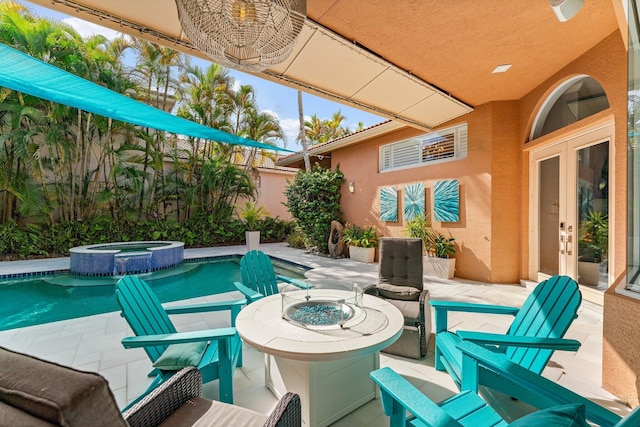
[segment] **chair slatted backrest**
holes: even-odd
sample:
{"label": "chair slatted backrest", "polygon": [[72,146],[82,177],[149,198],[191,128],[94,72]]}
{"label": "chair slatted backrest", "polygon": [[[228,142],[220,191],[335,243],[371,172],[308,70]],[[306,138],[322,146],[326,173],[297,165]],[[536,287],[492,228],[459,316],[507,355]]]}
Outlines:
{"label": "chair slatted backrest", "polygon": [[[562,338],[575,318],[582,299],[578,284],[568,276],[554,276],[538,284],[528,297],[509,328],[508,335],[551,338]],[[553,350],[516,347],[508,347],[505,352],[508,358],[514,362],[536,373],[541,373],[551,357]]]}
{"label": "chair slatted backrest", "polygon": [[[134,276],[124,276],[118,281],[116,289],[116,298],[124,317],[136,336],[173,333],[177,332],[169,317],[154,293],[146,282]],[[168,346],[155,346],[153,347],[143,347],[151,359],[154,363]]]}
{"label": "chair slatted backrest", "polygon": [[240,262],[240,268],[243,286],[244,285],[265,296],[276,294],[279,292],[274,267],[268,255],[261,251],[257,250],[253,250],[246,253],[242,258]]}

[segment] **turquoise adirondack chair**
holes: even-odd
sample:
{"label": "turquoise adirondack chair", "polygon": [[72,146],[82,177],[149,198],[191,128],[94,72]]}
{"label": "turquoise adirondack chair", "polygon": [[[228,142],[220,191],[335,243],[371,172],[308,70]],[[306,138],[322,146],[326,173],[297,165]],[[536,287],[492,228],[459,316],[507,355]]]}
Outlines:
{"label": "turquoise adirondack chair", "polygon": [[[462,354],[457,345],[462,340],[467,340],[490,347],[494,351],[502,353],[511,361],[538,374],[542,373],[554,350],[576,351],[581,346],[579,341],[562,338],[575,318],[581,302],[581,295],[577,282],[566,276],[553,276],[537,285],[525,301],[521,308],[502,306],[445,301],[430,301],[435,311],[436,334],[435,345],[435,363],[438,370],[447,370],[459,388],[462,381]],[[502,314],[507,314],[515,316],[506,334],[497,334],[458,330],[454,333],[447,330],[448,311]],[[501,381],[492,382],[492,377],[480,377],[481,384],[509,394],[515,397],[509,389],[508,385]]]}
{"label": "turquoise adirondack chair", "polygon": [[[125,348],[143,348],[153,363],[155,369],[149,374],[156,376],[147,390],[138,400],[185,366],[196,366],[202,374],[203,383],[219,379],[220,401],[233,404],[233,385],[232,378],[236,366],[242,366],[241,340],[235,329],[235,319],[241,308],[248,302],[244,299],[167,308],[163,307],[146,282],[134,276],[125,276],[118,281],[116,289],[116,298],[121,310],[121,314],[126,320],[136,336],[122,339],[122,343]],[[178,332],[169,318],[170,314],[200,313],[229,310],[231,327],[189,332]]]}
{"label": "turquoise adirondack chair", "polygon": [[[380,386],[382,407],[386,415],[390,417],[390,427],[420,426],[439,427],[493,427],[513,425],[527,427],[535,425],[583,425],[570,423],[576,414],[583,415],[587,421],[603,427],[638,427],[640,423],[640,406],[623,418],[619,415],[509,360],[505,354],[497,353],[471,342],[461,341],[458,346],[463,356],[464,376],[463,391],[437,404],[423,394],[408,381],[388,367],[371,372],[370,377]],[[478,395],[478,375],[483,372],[490,372],[497,377],[504,379],[522,389],[529,390],[525,402],[540,410],[509,423]],[[560,419],[564,420],[562,424],[553,424]]]}
{"label": "turquoise adirondack chair", "polygon": [[241,258],[240,267],[242,283],[236,282],[234,284],[239,291],[243,293],[249,302],[252,302],[263,297],[275,294],[279,292],[278,281],[294,285],[302,289],[306,289],[311,286],[302,280],[292,278],[282,275],[277,275],[273,265],[269,256],[263,252],[258,250],[253,250],[248,252]]}

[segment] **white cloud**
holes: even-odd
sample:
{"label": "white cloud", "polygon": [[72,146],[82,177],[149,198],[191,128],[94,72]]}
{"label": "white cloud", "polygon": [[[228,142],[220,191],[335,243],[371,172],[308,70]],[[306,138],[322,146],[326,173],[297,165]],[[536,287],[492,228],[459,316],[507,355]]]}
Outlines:
{"label": "white cloud", "polygon": [[86,38],[95,35],[102,35],[108,39],[112,40],[123,34],[120,32],[106,28],[96,24],[81,20],[82,19],[72,17],[61,20],[62,22],[70,26],[74,29],[84,38]]}
{"label": "white cloud", "polygon": [[299,120],[296,118],[285,118],[279,120],[281,126],[284,132],[287,137],[287,148],[296,150],[299,145],[296,141],[299,133]]}

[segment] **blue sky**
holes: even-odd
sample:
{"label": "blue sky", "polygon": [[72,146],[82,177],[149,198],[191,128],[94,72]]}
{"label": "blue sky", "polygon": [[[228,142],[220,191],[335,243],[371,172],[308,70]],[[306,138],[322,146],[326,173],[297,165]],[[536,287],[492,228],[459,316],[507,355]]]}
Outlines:
{"label": "blue sky", "polygon": [[[302,149],[295,141],[299,129],[297,95],[297,90],[293,89],[250,75],[234,70],[230,70],[231,75],[235,78],[237,84],[248,84],[254,87],[258,104],[261,111],[268,111],[277,116],[287,136],[287,149],[298,150]],[[338,109],[347,119],[342,123],[354,131],[360,121],[367,127],[381,122],[385,119],[366,112],[320,98],[303,92],[303,107],[306,120],[314,113],[322,119],[330,118]],[[68,16],[28,2],[18,0],[38,16],[50,18],[65,22],[85,37],[94,34],[101,34],[109,38],[117,37],[117,32],[77,18]],[[202,67],[206,67],[211,63],[199,58],[192,57],[192,62]]]}

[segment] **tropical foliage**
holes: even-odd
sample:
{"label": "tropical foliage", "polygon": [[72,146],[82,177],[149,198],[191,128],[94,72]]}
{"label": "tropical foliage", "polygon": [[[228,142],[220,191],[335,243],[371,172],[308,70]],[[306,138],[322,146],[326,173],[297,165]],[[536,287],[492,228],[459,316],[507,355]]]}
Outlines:
{"label": "tropical foliage", "polygon": [[342,241],[349,246],[353,246],[367,248],[375,248],[378,244],[378,234],[375,226],[359,226],[355,224],[347,224],[344,229]]}
{"label": "tropical foliage", "polygon": [[585,220],[580,223],[579,231],[580,235],[579,242],[579,257],[581,261],[598,263],[607,258],[608,246],[608,217],[606,213],[595,211],[589,211]]}
{"label": "tropical foliage", "polygon": [[[234,222],[234,207],[239,201],[255,199],[255,166],[271,153],[195,138],[183,139],[176,136],[123,123],[0,87],[0,223],[29,232],[26,223],[45,231],[65,223],[107,221],[111,224],[143,224],[147,221],[164,222],[172,226],[201,221],[223,227]],[[284,144],[284,134],[276,117],[259,110],[252,86],[241,86],[237,89],[227,70],[214,63],[205,69],[190,64],[189,58],[174,50],[147,41],[123,37],[109,40],[102,36],[83,37],[64,23],[38,18],[22,5],[11,1],[0,1],[0,42],[113,90],[168,111],[175,109],[179,116],[270,145]]]}
{"label": "tropical foliage", "polygon": [[422,239],[423,245],[424,253],[428,255],[440,258],[449,258],[456,254],[455,239],[452,235],[448,237],[432,228],[432,224],[428,215],[418,214],[413,219],[406,222],[406,232],[409,237]]}
{"label": "tropical foliage", "polygon": [[[310,119],[304,122],[305,130],[305,136],[309,143],[313,145],[324,143],[340,137],[353,133],[349,128],[343,125],[343,121],[347,119],[344,117],[339,109],[338,111],[334,113],[330,119],[321,119],[315,114],[310,117]],[[360,121],[355,131],[362,130],[363,125]]]}
{"label": "tropical foliage", "polygon": [[340,188],[345,181],[344,175],[337,166],[336,170],[326,169],[317,166],[307,171],[299,171],[296,175],[293,182],[289,182],[285,192],[287,199],[286,206],[300,229],[311,245],[317,247],[320,252],[328,254],[328,241],[330,233],[330,225],[333,220],[341,221],[340,201],[341,197]]}
{"label": "tropical foliage", "polygon": [[240,211],[240,216],[244,221],[248,231],[255,231],[258,229],[256,227],[260,219],[269,214],[266,210],[264,206],[257,206],[255,202],[251,202],[247,201],[244,206]]}

